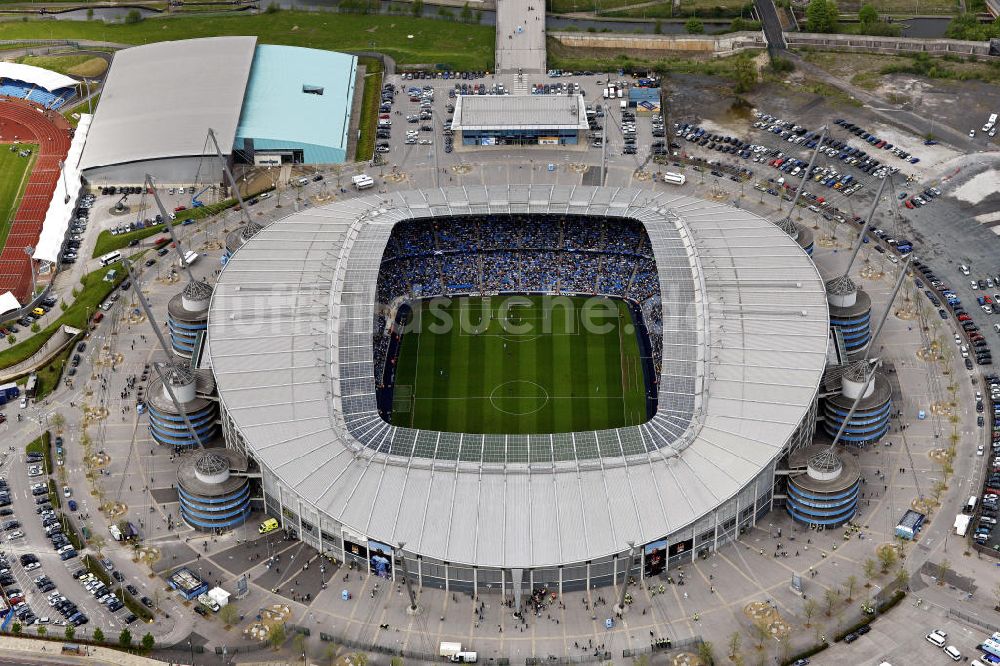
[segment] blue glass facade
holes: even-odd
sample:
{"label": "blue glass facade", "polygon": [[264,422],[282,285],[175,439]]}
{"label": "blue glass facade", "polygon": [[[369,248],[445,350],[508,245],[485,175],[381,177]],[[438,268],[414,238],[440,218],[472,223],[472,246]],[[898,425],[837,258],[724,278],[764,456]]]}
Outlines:
{"label": "blue glass facade", "polygon": [[172,317],[168,315],[168,327],[172,345],[174,352],[183,357],[190,358],[193,352],[198,334],[203,331],[207,330],[207,319],[196,322],[188,322],[180,321]]}
{"label": "blue glass facade", "polygon": [[462,144],[467,146],[500,145],[538,145],[541,140],[551,139],[552,141],[544,142],[553,145],[576,145],[579,140],[579,134],[577,129],[550,130],[540,129],[517,130],[511,129],[485,130],[470,130],[462,129]]}
{"label": "blue glass facade", "polygon": [[208,498],[195,496],[185,491],[182,487],[178,487],[178,495],[180,502],[180,510],[182,518],[188,523],[196,528],[209,530],[231,528],[242,524],[251,513],[250,500],[250,488],[248,480],[244,479],[243,484],[236,490],[221,496]]}
{"label": "blue glass facade", "polygon": [[[186,447],[195,446],[199,444],[187,429],[182,416],[178,414],[164,412],[156,408],[151,400],[147,405],[149,413],[149,430],[153,438],[158,444],[179,447]],[[188,417],[195,431],[203,442],[210,440],[216,436],[218,430],[217,415],[217,406],[215,402],[208,401],[204,407],[188,412]]]}
{"label": "blue glass facade", "polygon": [[860,480],[856,481],[846,490],[838,493],[824,494],[813,493],[797,485],[794,478],[789,479],[786,508],[790,516],[799,523],[822,525],[828,527],[837,527],[851,520],[857,511],[860,488]]}
{"label": "blue glass facade", "polygon": [[[841,436],[841,442],[862,446],[877,441],[887,433],[890,427],[890,419],[892,408],[892,400],[888,398],[884,404],[867,408],[858,407]],[[835,436],[850,410],[837,405],[834,400],[827,400],[824,411],[824,430],[831,437]]]}
{"label": "blue glass facade", "polygon": [[843,318],[837,316],[831,307],[830,320],[830,326],[840,328],[848,353],[859,351],[867,345],[871,337],[871,314],[870,309],[861,314]]}

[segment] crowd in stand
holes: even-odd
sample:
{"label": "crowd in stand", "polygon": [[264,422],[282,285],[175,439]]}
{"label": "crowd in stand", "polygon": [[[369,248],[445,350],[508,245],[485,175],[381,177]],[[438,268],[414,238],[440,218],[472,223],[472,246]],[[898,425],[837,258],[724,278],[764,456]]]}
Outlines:
{"label": "crowd in stand", "polygon": [[[640,223],[630,220],[548,215],[488,216],[406,221],[395,226],[383,256],[377,286],[377,302],[384,305],[402,297],[413,299],[452,294],[503,292],[527,292],[597,294],[621,297],[639,304],[647,326],[657,374],[660,367],[662,318],[659,281],[648,235]],[[388,342],[384,316],[378,315],[375,323],[376,375],[381,377]]]}

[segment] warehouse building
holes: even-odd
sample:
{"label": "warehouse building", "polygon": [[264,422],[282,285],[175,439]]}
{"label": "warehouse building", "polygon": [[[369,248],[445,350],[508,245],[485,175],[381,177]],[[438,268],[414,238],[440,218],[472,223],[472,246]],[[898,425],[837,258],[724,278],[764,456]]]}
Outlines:
{"label": "warehouse building", "polygon": [[226,159],[254,163],[259,153],[268,165],[286,163],[339,163],[345,160],[357,65],[355,56],[318,50],[279,46],[258,46],[254,36],[203,38],[150,44],[118,51],[112,63],[80,163],[85,178],[92,186],[141,184],[147,172],[163,185],[209,184],[222,182],[222,169],[207,130],[214,130],[219,149]]}
{"label": "warehouse building", "polygon": [[466,147],[515,146],[574,146],[587,147],[586,134],[589,128],[584,99],[581,95],[568,96],[554,95],[461,95],[457,97],[451,129],[456,133],[456,145]]}

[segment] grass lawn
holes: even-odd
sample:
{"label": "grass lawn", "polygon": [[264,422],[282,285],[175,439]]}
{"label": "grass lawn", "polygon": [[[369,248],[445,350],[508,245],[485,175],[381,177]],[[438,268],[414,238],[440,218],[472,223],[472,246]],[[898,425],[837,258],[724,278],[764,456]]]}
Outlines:
{"label": "grass lawn", "polygon": [[104,73],[107,68],[107,63],[104,59],[88,55],[69,55],[27,56],[19,58],[16,62],[43,68],[68,75],[77,76],[95,77]]}
{"label": "grass lawn", "polygon": [[379,105],[381,98],[382,74],[383,68],[380,60],[373,58],[363,58],[363,63],[366,68],[359,124],[359,136],[356,146],[354,161],[367,161],[372,159],[374,153],[376,129],[376,123]]}
{"label": "grass lawn", "polygon": [[[84,102],[72,108],[63,111],[62,113],[69,123],[74,127],[78,126],[78,119],[72,117],[75,114],[82,114],[88,112],[88,103]],[[100,99],[100,93],[94,97],[89,106],[89,107],[92,112],[96,112],[97,106]]]}
{"label": "grass lawn", "polygon": [[40,38],[85,39],[134,44],[222,35],[256,35],[261,43],[290,45],[335,50],[372,50],[385,53],[401,64],[447,64],[456,69],[493,69],[495,30],[493,26],[466,25],[456,28],[454,22],[398,16],[377,16],[282,11],[257,15],[161,18],[144,20],[136,24],[108,24],[98,21],[65,21],[54,25],[52,21],[13,21],[0,23],[0,40],[19,40]]}
{"label": "grass lawn", "polygon": [[49,474],[53,468],[52,463],[50,435],[50,431],[45,431],[42,435],[26,445],[25,453],[37,453],[42,455],[44,463],[43,469]]}
{"label": "grass lawn", "polygon": [[[95,244],[95,248],[92,257],[98,257],[109,252],[123,248],[134,240],[141,240],[160,233],[169,233],[164,225],[159,225],[154,227],[148,227],[123,234],[113,235],[107,230],[101,231]],[[236,204],[236,199],[228,199],[217,203],[177,212],[174,226],[178,226],[184,221],[189,219],[198,220],[203,219],[220,212]]]}
{"label": "grass lawn", "polygon": [[0,249],[3,248],[11,228],[11,224],[30,174],[30,169],[34,162],[37,151],[37,145],[31,144],[19,144],[23,147],[29,148],[33,151],[29,158],[20,157],[18,153],[10,150],[10,146],[3,143],[0,147],[0,201]]}
{"label": "grass lawn", "polygon": [[[0,353],[0,368],[5,368],[21,362],[33,355],[64,324],[81,329],[86,329],[90,317],[99,305],[123,279],[126,272],[120,261],[107,267],[99,269],[84,276],[81,280],[81,285],[77,290],[76,300],[53,322],[37,333],[32,335],[23,341],[8,348]],[[117,270],[117,278],[111,282],[104,281],[103,276],[111,269]]]}
{"label": "grass lawn", "polygon": [[[452,432],[525,434],[567,432],[634,425],[646,421],[645,386],[638,344],[630,312],[624,302],[607,299],[601,308],[584,307],[585,298],[559,299],[559,306],[547,307],[552,301],[542,296],[520,297],[512,308],[510,299],[456,298],[442,308],[420,304],[414,329],[404,334],[397,367],[392,418],[395,425]],[[609,330],[597,333],[596,326],[583,326],[585,320],[601,324]],[[440,326],[446,316],[454,326]]]}
{"label": "grass lawn", "polygon": [[75,342],[37,371],[38,381],[35,400],[40,401],[44,399],[57,388],[70,355],[74,353],[75,347]]}

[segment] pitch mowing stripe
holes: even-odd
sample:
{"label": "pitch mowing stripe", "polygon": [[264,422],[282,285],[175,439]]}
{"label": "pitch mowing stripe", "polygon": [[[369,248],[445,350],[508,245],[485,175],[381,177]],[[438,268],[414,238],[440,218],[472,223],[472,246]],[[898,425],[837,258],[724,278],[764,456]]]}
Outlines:
{"label": "pitch mowing stripe", "polygon": [[[579,398],[590,395],[594,387],[589,385],[589,373],[588,369],[589,359],[587,351],[588,345],[587,335],[569,337],[569,345],[571,361],[570,367],[571,383],[571,394],[574,398],[565,408],[568,413],[568,421],[571,425],[570,429],[575,431],[586,430],[590,421],[587,408],[590,401],[584,401]],[[577,404],[584,407],[578,409]]]}
{"label": "pitch mowing stripe", "polygon": [[[543,339],[543,353],[544,361],[547,365],[546,381],[542,382],[550,395],[560,392],[570,391],[572,387],[569,375],[571,359],[569,347],[566,343],[565,337],[550,335]],[[568,412],[561,403],[566,401],[557,401],[550,398],[539,421],[539,432],[550,432],[564,431],[572,425],[567,421]],[[561,314],[553,312],[552,331],[560,331],[565,317]]]}
{"label": "pitch mowing stripe", "polygon": [[432,354],[428,361],[427,370],[430,371],[433,390],[431,394],[435,400],[430,400],[429,411],[432,416],[432,424],[443,424],[442,429],[452,430],[454,425],[450,409],[450,400],[442,399],[451,397],[451,375],[460,371],[451,364],[451,345],[454,337],[443,332],[436,333],[428,331],[425,335],[428,348]]}

